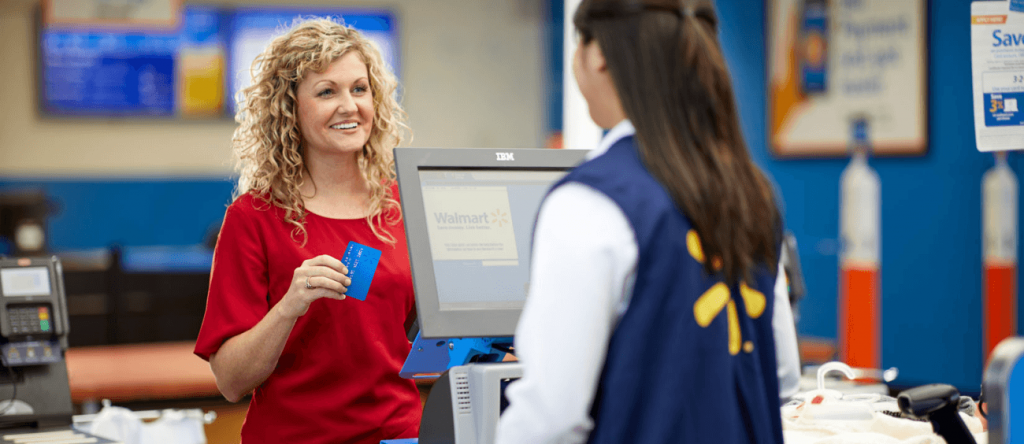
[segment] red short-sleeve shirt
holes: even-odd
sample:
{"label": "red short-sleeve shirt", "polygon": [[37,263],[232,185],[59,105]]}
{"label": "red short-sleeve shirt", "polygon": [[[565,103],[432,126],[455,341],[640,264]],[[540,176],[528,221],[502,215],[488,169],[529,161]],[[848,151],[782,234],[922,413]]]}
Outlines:
{"label": "red short-sleeve shirt", "polygon": [[309,238],[304,247],[292,239],[293,226],[284,221],[284,211],[250,195],[240,196],[227,210],[215,250],[207,306],[194,353],[207,360],[227,339],[253,328],[287,292],[295,270],[305,260],[324,254],[341,259],[350,240],[383,251],[365,301],[321,299],[312,302],[307,313],[296,320],[275,370],[254,392],[242,431],[242,443],[375,443],[385,439],[417,437],[421,414],[419,396],[415,383],[398,375],[410,349],[404,327],[415,307],[404,225],[400,222],[386,228],[397,242],[393,247],[376,238],[365,219],[341,220],[307,214],[305,225]]}

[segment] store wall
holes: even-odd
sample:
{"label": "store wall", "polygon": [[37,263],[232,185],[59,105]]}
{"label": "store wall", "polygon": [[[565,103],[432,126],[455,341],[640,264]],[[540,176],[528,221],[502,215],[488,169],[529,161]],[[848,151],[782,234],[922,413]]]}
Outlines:
{"label": "store wall", "polygon": [[[59,211],[50,221],[50,246],[57,250],[105,247],[109,245],[186,245],[200,242],[209,230],[217,226],[230,199],[232,167],[230,140],[236,124],[230,119],[194,121],[163,119],[61,118],[41,116],[38,110],[37,48],[38,0],[3,0],[0,5],[0,98],[0,187],[7,191],[18,188],[41,188],[53,198]],[[403,101],[414,136],[411,146],[436,147],[543,147],[547,137],[546,27],[549,9],[543,0],[397,0],[388,2],[307,0],[300,4],[308,6],[391,8],[397,18],[401,44],[401,79],[405,91]],[[289,1],[188,1],[228,7],[253,4],[297,6]]]}
{"label": "store wall", "polygon": [[[992,155],[977,152],[974,139],[969,25],[970,0],[933,0],[929,2],[928,32],[929,146],[926,156],[906,158],[875,158],[870,161],[880,176],[882,189],[882,366],[900,368],[900,386],[939,382],[955,384],[962,390],[978,391],[983,370],[981,291],[981,175],[994,164]],[[753,155],[775,181],[782,196],[786,226],[796,234],[808,289],[808,297],[801,305],[800,334],[836,338],[837,309],[839,177],[847,159],[781,160],[769,153],[766,146],[766,43],[764,2],[741,0],[716,0],[721,18],[721,37],[736,88],[743,128]],[[1010,162],[1018,177],[1024,177],[1024,163],[1020,154],[1011,155]]]}
{"label": "store wall", "polygon": [[[229,120],[192,122],[165,120],[61,119],[39,117],[35,100],[35,0],[0,0],[0,125],[0,189],[41,187],[55,199],[59,210],[50,223],[51,246],[59,250],[125,245],[188,245],[201,242],[218,225],[232,188],[229,141],[234,125]],[[929,1],[929,147],[926,156],[871,159],[882,182],[882,295],[883,365],[899,367],[901,386],[945,381],[965,390],[977,390],[983,366],[981,343],[981,176],[993,163],[992,157],[975,150],[972,114],[968,0]],[[536,147],[545,144],[548,96],[559,93],[548,81],[546,23],[551,10],[543,0],[394,0],[402,41],[402,77],[407,93],[404,100],[417,146]],[[766,42],[764,1],[717,0],[723,45],[733,77],[745,136],[756,160],[772,176],[782,197],[787,227],[797,236],[809,293],[801,308],[800,334],[836,338],[839,177],[846,159],[780,160],[766,149]],[[1018,176],[1024,178],[1024,159],[1018,153],[1009,159]],[[336,2],[316,0],[304,4],[340,5]]]}

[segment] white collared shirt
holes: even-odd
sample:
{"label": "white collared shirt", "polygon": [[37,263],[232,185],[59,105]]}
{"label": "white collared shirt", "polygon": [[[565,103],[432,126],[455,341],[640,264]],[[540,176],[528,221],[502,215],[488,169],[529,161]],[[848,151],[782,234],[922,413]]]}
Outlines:
{"label": "white collared shirt", "polygon": [[[528,443],[577,443],[586,441],[594,425],[589,413],[614,327],[628,306],[636,270],[638,250],[632,227],[620,208],[607,196],[583,184],[569,183],[554,190],[542,204],[536,225],[532,258],[530,291],[515,334],[515,352],[524,369],[523,377],[508,387],[506,394],[510,404],[499,420],[497,444]],[[786,398],[796,393],[799,383],[799,359],[792,313],[781,265],[776,283],[772,324],[775,337],[781,397]],[[629,120],[623,120],[605,135],[596,149],[587,154],[588,160],[604,154],[614,143],[636,133]]]}

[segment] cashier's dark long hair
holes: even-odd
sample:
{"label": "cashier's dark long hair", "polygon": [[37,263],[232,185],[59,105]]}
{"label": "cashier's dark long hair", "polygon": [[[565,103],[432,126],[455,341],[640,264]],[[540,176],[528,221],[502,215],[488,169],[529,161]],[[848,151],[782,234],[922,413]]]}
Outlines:
{"label": "cashier's dark long hair", "polygon": [[781,220],[769,181],[752,160],[742,135],[730,77],[717,36],[717,17],[711,2],[696,0],[583,0],[573,19],[583,45],[596,41],[605,57],[608,70],[627,116],[636,128],[640,155],[648,170],[666,189],[694,226],[702,247],[707,272],[721,271],[730,284],[749,277],[758,265],[769,265],[775,270]]}

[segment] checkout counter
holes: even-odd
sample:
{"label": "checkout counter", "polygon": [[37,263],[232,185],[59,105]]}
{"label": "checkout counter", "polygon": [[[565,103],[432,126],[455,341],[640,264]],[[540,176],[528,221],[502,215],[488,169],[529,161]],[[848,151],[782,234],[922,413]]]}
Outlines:
{"label": "checkout counter", "polygon": [[[528,288],[533,219],[548,188],[581,160],[585,152],[573,150],[399,149],[395,153],[419,318],[413,346],[402,372],[404,377],[436,380],[425,403],[420,439],[395,442],[476,444],[492,443],[498,419],[505,405],[504,389],[523,373],[518,363],[504,362]],[[72,431],[72,392],[69,382],[68,346],[68,314],[59,259],[0,259],[0,418],[0,439],[8,435],[65,436]],[[989,397],[990,443],[1013,443],[1010,427],[1024,425],[1024,415],[1008,408],[1013,400],[1024,396],[1024,338],[997,349],[985,375],[985,393]],[[950,408],[956,406],[958,397],[943,387],[911,392],[899,405],[906,415],[933,419],[935,424],[950,424]],[[197,368],[193,392],[215,394],[208,368]],[[108,367],[100,373],[116,372],[118,362],[109,360],[109,354],[81,355]],[[9,386],[11,395],[3,396],[4,386]],[[951,429],[935,426],[941,434]],[[132,357],[143,351],[129,350]]]}

